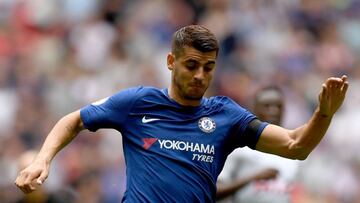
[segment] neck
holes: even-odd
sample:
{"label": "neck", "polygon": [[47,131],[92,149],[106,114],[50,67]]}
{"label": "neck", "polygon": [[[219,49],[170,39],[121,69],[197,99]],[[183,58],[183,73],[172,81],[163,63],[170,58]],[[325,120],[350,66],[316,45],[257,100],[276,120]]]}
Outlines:
{"label": "neck", "polygon": [[182,96],[178,91],[177,92],[174,86],[173,88],[172,84],[169,89],[168,87],[168,93],[170,98],[174,100],[179,104],[183,106],[187,106],[196,107],[200,105],[201,101],[201,99],[187,99]]}

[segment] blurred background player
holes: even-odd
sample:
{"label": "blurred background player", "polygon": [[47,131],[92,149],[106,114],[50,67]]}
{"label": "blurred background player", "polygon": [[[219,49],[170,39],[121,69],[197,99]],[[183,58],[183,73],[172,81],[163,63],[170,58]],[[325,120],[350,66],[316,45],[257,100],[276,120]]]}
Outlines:
{"label": "blurred background player", "polygon": [[[267,202],[286,203],[291,202],[292,182],[295,178],[298,167],[298,161],[285,159],[280,157],[268,154],[256,152],[248,148],[237,149],[228,157],[223,170],[219,177],[218,189],[217,193],[218,199],[227,198],[222,202],[269,203]],[[273,124],[280,125],[283,117],[284,107],[284,99],[281,90],[275,86],[266,86],[258,91],[254,98],[253,112],[259,119]]]}

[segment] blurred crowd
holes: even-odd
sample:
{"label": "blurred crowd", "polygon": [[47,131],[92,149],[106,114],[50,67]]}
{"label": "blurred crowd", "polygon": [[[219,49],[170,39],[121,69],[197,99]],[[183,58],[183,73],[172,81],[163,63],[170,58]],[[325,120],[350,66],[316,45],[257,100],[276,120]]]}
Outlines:
{"label": "blurred crowd", "polygon": [[[56,121],[66,114],[127,87],[138,85],[148,85],[164,88],[170,84],[170,73],[166,65],[166,54],[170,51],[171,34],[180,27],[194,23],[204,25],[215,33],[221,45],[214,82],[208,91],[208,96],[220,94],[230,96],[243,106],[251,109],[252,98],[255,91],[265,85],[271,84],[280,86],[286,96],[284,127],[293,128],[306,122],[315,108],[322,82],[329,76],[349,75],[350,87],[344,105],[336,115],[326,137],[306,161],[301,162],[295,182],[299,185],[295,201],[307,203],[316,202],[347,203],[360,202],[360,157],[357,150],[360,143],[360,59],[360,0],[154,0],[150,1],[144,0],[0,0],[0,107],[0,202],[17,202],[25,196],[13,185],[18,170],[18,159],[26,150],[39,150],[42,143]],[[103,202],[107,203],[120,202],[125,188],[125,172],[120,133],[110,130],[101,130],[95,133],[83,132],[55,158],[49,177],[45,185],[47,192],[52,193],[65,188],[71,189],[79,202]]]}

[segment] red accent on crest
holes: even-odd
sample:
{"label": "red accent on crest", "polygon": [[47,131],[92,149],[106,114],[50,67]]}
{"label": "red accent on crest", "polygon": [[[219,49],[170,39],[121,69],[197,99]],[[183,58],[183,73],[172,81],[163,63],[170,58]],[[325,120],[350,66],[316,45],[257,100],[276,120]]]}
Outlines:
{"label": "red accent on crest", "polygon": [[157,141],[157,138],[144,138],[142,139],[144,143],[143,148],[147,150],[148,149]]}

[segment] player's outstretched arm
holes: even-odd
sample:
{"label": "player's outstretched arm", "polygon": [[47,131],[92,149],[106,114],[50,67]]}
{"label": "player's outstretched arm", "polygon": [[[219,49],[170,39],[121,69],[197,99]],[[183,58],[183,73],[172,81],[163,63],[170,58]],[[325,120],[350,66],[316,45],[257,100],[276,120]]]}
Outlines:
{"label": "player's outstretched arm", "polygon": [[55,155],[73,139],[80,131],[84,129],[83,124],[80,117],[80,110],[79,110],[65,116],[57,122],[47,137],[40,151],[33,162],[27,167],[19,173],[15,181],[16,186],[20,188],[24,193],[29,193],[35,190],[34,180],[37,184],[41,185],[45,180],[49,174],[49,170],[50,164]]}
{"label": "player's outstretched arm", "polygon": [[321,140],[325,134],[330,124],[332,117],[342,104],[343,102],[349,85],[347,81],[347,76],[344,75],[340,78],[332,77],[327,79],[325,83],[322,85],[322,89],[319,95],[319,104],[311,118],[306,124],[294,130],[288,130],[275,125],[269,125],[264,129],[256,146],[257,150],[293,159],[304,160],[317,145]]}

